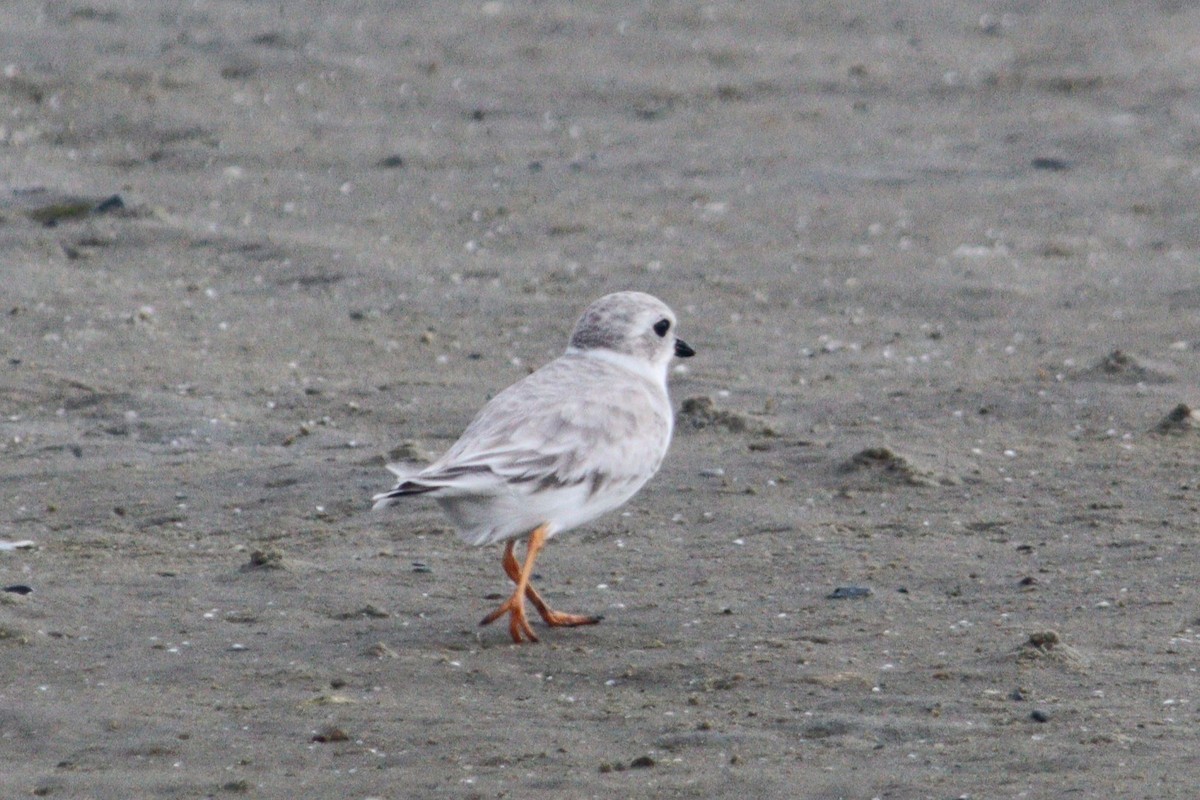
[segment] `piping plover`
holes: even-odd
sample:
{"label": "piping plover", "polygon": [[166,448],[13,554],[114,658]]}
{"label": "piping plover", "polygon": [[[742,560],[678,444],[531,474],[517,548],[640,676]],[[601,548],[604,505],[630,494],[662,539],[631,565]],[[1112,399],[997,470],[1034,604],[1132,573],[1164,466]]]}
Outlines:
{"label": "piping plover", "polygon": [[[495,396],[482,409],[455,444],[440,458],[424,468],[389,467],[400,479],[390,491],[374,496],[374,508],[390,506],[406,496],[426,494],[437,501],[463,541],[476,546],[505,542],[502,566],[516,587],[511,597],[481,621],[485,626],[507,613],[513,642],[538,641],[525,615],[526,596],[549,626],[595,625],[602,617],[561,613],[550,608],[530,583],[535,559],[547,540],[623,505],[656,473],[668,449],[673,429],[673,414],[667,391],[667,370],[672,357],[688,358],[696,353],[675,335],[676,315],[656,297],[640,292],[626,291],[606,295],[587,307],[575,328],[565,353]],[[518,539],[529,539],[523,565],[513,554]]]}

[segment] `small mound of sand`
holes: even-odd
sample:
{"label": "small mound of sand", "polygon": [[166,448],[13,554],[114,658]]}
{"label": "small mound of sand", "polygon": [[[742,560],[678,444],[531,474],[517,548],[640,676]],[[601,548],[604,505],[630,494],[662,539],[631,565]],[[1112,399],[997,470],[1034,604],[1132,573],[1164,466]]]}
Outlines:
{"label": "small mound of sand", "polygon": [[28,645],[31,641],[30,635],[21,628],[5,625],[0,625],[0,643],[11,643],[21,645]]}
{"label": "small mound of sand", "polygon": [[960,481],[952,476],[941,474],[932,469],[915,464],[910,458],[899,454],[887,447],[878,446],[866,448],[854,454],[839,466],[838,472],[844,476],[856,475],[865,480],[912,486],[946,486],[958,484]]}
{"label": "small mound of sand", "polygon": [[240,571],[247,572],[270,570],[282,570],[288,568],[280,551],[255,549],[250,555],[249,561],[241,566]]}
{"label": "small mound of sand", "polygon": [[419,443],[412,440],[408,440],[401,443],[389,451],[387,455],[389,463],[405,463],[426,464],[432,460],[429,455]]}
{"label": "small mound of sand", "polygon": [[1077,650],[1064,642],[1060,634],[1052,629],[1031,633],[1026,641],[1018,648],[1017,655],[1018,660],[1023,663],[1047,663],[1074,669],[1083,669],[1087,664],[1086,658]]}
{"label": "small mound of sand", "polygon": [[1200,412],[1182,403],[1173,408],[1154,428],[1153,432],[1164,435],[1183,435],[1200,431]]}
{"label": "small mound of sand", "polygon": [[723,409],[718,409],[712,398],[705,396],[686,398],[682,404],[677,420],[681,426],[693,429],[722,428],[733,433],[748,433],[766,436],[774,436],[775,432],[760,421],[748,415]]}
{"label": "small mound of sand", "polygon": [[1138,358],[1120,349],[1115,349],[1103,357],[1090,367],[1079,372],[1076,377],[1087,380],[1103,380],[1124,383],[1143,383],[1160,384],[1175,381],[1175,375],[1167,365],[1154,364]]}

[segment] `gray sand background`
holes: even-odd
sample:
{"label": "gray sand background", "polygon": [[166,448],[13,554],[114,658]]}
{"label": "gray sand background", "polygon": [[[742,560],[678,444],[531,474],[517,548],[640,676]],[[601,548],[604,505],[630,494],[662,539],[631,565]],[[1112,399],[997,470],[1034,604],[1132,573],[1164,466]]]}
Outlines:
{"label": "gray sand background", "polygon": [[[0,593],[0,798],[407,797],[1194,798],[1200,781],[1199,432],[1185,408],[1164,434],[1154,429],[1179,404],[1200,405],[1200,9],[1180,2],[523,3],[170,2],[12,0],[0,9],[0,540],[35,546],[0,553],[0,584],[34,589]],[[496,549],[463,548],[431,502],[372,514],[388,458],[441,452],[489,396],[561,351],[578,312],[596,296],[625,287],[654,292],[673,306],[698,356],[672,376],[678,435],[661,474],[624,509],[551,544],[538,565],[538,585],[562,610],[605,614],[596,628],[545,631],[541,645],[512,647],[502,626],[475,626],[508,590]],[[867,597],[830,598],[840,586],[870,589]]]}

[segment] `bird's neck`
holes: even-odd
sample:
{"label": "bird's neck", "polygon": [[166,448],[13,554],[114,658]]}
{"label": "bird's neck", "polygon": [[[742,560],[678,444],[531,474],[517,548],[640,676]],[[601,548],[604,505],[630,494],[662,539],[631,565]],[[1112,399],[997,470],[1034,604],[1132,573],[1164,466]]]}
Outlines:
{"label": "bird's neck", "polygon": [[665,387],[667,368],[666,363],[660,364],[626,354],[603,348],[580,349],[570,346],[565,353],[569,355],[590,358],[614,365],[633,373],[657,385]]}

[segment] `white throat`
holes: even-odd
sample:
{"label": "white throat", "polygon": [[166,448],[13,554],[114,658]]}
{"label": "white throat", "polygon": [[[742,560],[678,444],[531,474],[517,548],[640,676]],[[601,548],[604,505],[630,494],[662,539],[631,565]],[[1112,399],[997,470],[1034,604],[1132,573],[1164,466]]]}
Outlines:
{"label": "white throat", "polygon": [[665,386],[667,374],[666,363],[660,365],[645,359],[607,349],[600,348],[583,350],[575,347],[568,347],[566,354],[571,355],[577,355],[600,360],[620,367],[641,376],[657,385]]}

